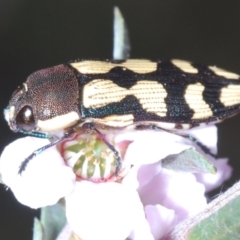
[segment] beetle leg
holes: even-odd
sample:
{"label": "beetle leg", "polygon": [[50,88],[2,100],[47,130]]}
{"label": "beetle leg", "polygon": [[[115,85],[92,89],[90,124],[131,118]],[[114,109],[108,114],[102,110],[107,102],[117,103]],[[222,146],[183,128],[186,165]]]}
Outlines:
{"label": "beetle leg", "polygon": [[70,132],[66,132],[63,137],[60,138],[40,148],[36,150],[24,160],[21,164],[19,168],[18,174],[22,175],[20,174],[25,170],[27,166],[30,161],[31,160],[36,156],[45,150],[55,145],[60,142],[66,138],[68,138],[72,133],[72,131],[68,131]]}
{"label": "beetle leg", "polygon": [[121,158],[118,151],[117,151],[113,145],[108,142],[103,134],[95,127],[93,123],[86,123],[82,125],[82,128],[88,130],[93,130],[98,136],[109,148],[114,154],[116,159],[116,167],[115,176],[118,177],[118,173],[121,168]]}
{"label": "beetle leg", "polygon": [[141,130],[145,129],[154,130],[161,130],[177,135],[187,139],[193,142],[199,147],[200,147],[203,152],[207,154],[216,159],[217,158],[217,154],[212,153],[210,149],[206,146],[203,144],[196,138],[188,134],[182,134],[178,132],[173,131],[164,129],[155,125],[151,125],[147,126],[141,126],[138,128],[136,129],[141,129]]}
{"label": "beetle leg", "polygon": [[40,138],[48,139],[53,138],[49,135],[44,133],[38,132],[27,132],[22,130],[18,130],[18,132],[29,136]]}
{"label": "beetle leg", "polygon": [[196,145],[200,147],[203,151],[204,152],[214,158],[217,158],[217,154],[212,153],[210,149],[199,141],[194,137],[190,135],[179,135],[190,140],[195,143],[196,143]]}

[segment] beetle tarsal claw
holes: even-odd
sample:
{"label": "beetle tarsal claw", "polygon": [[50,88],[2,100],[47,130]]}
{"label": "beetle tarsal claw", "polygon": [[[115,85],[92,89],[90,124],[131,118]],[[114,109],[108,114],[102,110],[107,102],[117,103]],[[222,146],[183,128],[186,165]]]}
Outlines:
{"label": "beetle tarsal claw", "polygon": [[116,159],[116,164],[115,177],[119,177],[119,175],[118,174],[121,169],[122,165],[120,156],[119,155],[118,151],[117,151],[115,152],[114,152]]}

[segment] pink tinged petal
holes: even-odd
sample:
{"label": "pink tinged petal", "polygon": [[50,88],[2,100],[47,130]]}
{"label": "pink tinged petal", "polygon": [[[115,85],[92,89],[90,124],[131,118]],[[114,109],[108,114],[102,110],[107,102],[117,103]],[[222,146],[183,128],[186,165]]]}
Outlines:
{"label": "pink tinged petal", "polygon": [[64,162],[55,147],[53,147],[44,151],[31,160],[22,174],[18,174],[19,167],[22,161],[27,157],[35,150],[49,143],[49,141],[45,139],[41,139],[26,137],[25,138],[19,139],[8,145],[4,150],[1,156],[0,163],[0,169],[3,181],[8,187],[10,187],[19,202],[32,208],[37,208],[54,204],[61,198],[67,195],[73,190],[75,183],[75,176],[73,172],[69,167],[65,166]]}
{"label": "pink tinged petal", "polygon": [[140,132],[124,134],[117,136],[116,141],[119,141],[123,139],[128,140],[132,140],[134,141],[129,147],[125,157],[125,161],[129,164],[130,163],[134,165],[150,164],[151,163],[157,162],[170,154],[176,154],[181,152],[192,147],[187,144],[181,144],[182,137],[169,133],[162,131],[138,131]]}
{"label": "pink tinged petal", "polygon": [[[217,173],[215,174],[195,174],[198,181],[203,184],[205,185],[206,191],[210,191],[222,185],[224,181],[228,180],[231,177],[232,173],[232,168],[228,163],[228,159],[214,159],[214,158],[210,156],[205,154],[199,147],[196,147],[198,151],[202,153],[207,156],[207,157],[213,164],[217,169]],[[191,129],[191,131],[188,131],[189,134],[195,137],[202,143],[210,149],[212,153],[217,153],[217,127],[214,125],[210,125],[203,128],[200,127],[198,128]]]}
{"label": "pink tinged petal", "polygon": [[[75,233],[81,238],[85,240],[101,239],[108,240],[122,240],[127,238],[131,232],[135,230],[139,224],[142,226],[141,232],[145,234],[142,239],[154,239],[147,237],[147,232],[151,236],[149,227],[145,219],[143,207],[136,191],[122,185],[114,182],[100,183],[98,184],[87,181],[76,182],[76,187],[73,193],[66,197],[66,213],[69,224]],[[143,226],[143,221],[146,224]]]}
{"label": "pink tinged petal", "polygon": [[134,240],[154,240],[154,237],[151,231],[149,224],[147,220],[143,214],[139,214],[139,216],[138,221],[134,222],[136,223],[133,230],[130,235],[129,235],[127,239]]}
{"label": "pink tinged petal", "polygon": [[139,186],[139,182],[137,178],[138,170],[140,168],[136,167],[132,167],[126,176],[121,180],[121,184],[127,186],[128,188],[132,188],[132,190],[137,190],[137,189]]}
{"label": "pink tinged petal", "polygon": [[[71,239],[71,237],[73,237],[73,232],[70,226],[68,225],[70,224],[66,224],[59,234],[57,238],[55,239],[58,240],[67,240]],[[73,239],[75,238],[72,238]]]}
{"label": "pink tinged petal", "polygon": [[222,185],[224,181],[228,180],[231,177],[233,169],[232,168],[228,163],[228,159],[220,159],[214,160],[216,159],[211,158],[211,161],[217,169],[217,173],[215,174],[196,174],[196,176],[197,180],[205,186],[207,192],[212,190]]}
{"label": "pink tinged petal", "polygon": [[160,205],[154,205],[156,206],[151,205],[147,205],[145,208],[146,217],[150,226],[154,239],[158,240],[165,236],[168,233],[173,229],[177,222],[177,216],[173,210],[168,209]]}
{"label": "pink tinged petal", "polygon": [[156,176],[161,173],[162,170],[161,163],[160,161],[152,164],[148,164],[141,167],[139,169],[137,178],[141,186],[141,188],[145,185],[146,185],[152,182],[155,177]]}
{"label": "pink tinged petal", "polygon": [[[169,170],[163,169],[160,173],[153,178],[151,182],[146,185],[140,186],[138,191],[141,199],[144,205],[153,205],[160,204],[168,208],[176,211],[176,213],[179,217],[179,221],[203,209],[206,205],[206,200],[204,196],[205,189],[203,185],[197,182],[195,176],[189,173],[177,173]],[[149,172],[149,176],[151,176],[151,172]]]}

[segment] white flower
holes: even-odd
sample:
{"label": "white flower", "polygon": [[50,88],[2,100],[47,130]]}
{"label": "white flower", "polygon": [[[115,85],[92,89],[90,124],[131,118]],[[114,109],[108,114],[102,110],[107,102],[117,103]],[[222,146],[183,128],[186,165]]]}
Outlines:
{"label": "white flower", "polygon": [[27,166],[27,169],[20,174],[18,174],[20,164],[26,158],[35,150],[49,143],[49,141],[47,140],[29,137],[24,137],[26,138],[19,139],[8,145],[4,150],[1,156],[0,165],[0,170],[3,182],[12,190],[19,202],[32,208],[38,208],[57,203],[59,199],[69,194],[74,188],[76,176],[73,173],[71,168],[67,167],[55,147],[48,149],[35,157]]}
{"label": "white flower", "polygon": [[[21,162],[36,149],[47,144],[47,140],[34,139],[29,137],[16,141],[5,148],[0,161],[0,169],[4,183],[9,187],[20,202],[31,207],[35,208],[53,204],[64,196],[66,200],[66,214],[70,225],[74,232],[85,240],[100,239],[145,239],[159,239],[168,233],[177,223],[201,210],[206,206],[205,187],[202,183],[206,182],[203,174],[179,173],[161,168],[161,160],[171,154],[177,154],[189,148],[199,149],[194,143],[185,138],[162,131],[138,131],[140,132],[123,133],[116,136],[114,140],[116,144],[122,141],[132,141],[128,148],[124,159],[123,166],[132,166],[127,174],[121,181],[96,183],[84,180],[77,181],[72,169],[66,166],[64,161],[55,147],[44,151],[30,161],[25,171],[20,176],[18,172]],[[214,151],[216,151],[216,126],[192,130],[191,134]],[[219,166],[223,167],[219,170],[220,175],[212,178],[210,184],[208,180],[207,189],[211,188],[216,184],[220,184],[220,177],[224,176],[224,168],[228,169],[224,179],[230,176],[231,169],[227,165],[226,160],[221,160]],[[218,161],[210,157],[211,160]]]}
{"label": "white flower", "polygon": [[66,197],[66,210],[68,221],[73,230],[83,239],[87,239],[122,240],[127,238],[133,230],[134,232],[134,239],[144,239],[149,240],[153,239],[149,226],[145,218],[144,209],[138,194],[137,191],[121,184],[113,182],[109,182],[96,184],[88,181],[82,181],[77,184],[75,190],[70,196]]}

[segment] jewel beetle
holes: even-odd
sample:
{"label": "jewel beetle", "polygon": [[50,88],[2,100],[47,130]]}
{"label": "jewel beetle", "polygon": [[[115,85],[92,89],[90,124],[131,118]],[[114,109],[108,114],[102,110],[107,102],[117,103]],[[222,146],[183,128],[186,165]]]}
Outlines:
{"label": "jewel beetle", "polygon": [[117,169],[121,168],[121,160],[115,148],[103,138],[101,131],[132,129],[152,129],[179,132],[183,129],[187,129],[201,125],[218,122],[240,112],[240,75],[212,66],[208,66],[181,60],[168,60],[164,59],[158,60],[135,59],[119,60],[79,59],[66,64],[60,65],[35,72],[28,77],[25,83],[13,93],[8,106],[4,111],[5,118],[12,131],[19,132],[37,137],[50,138],[55,131],[64,130],[63,136],[44,147],[37,150],[21,164],[19,174],[23,171],[28,163],[35,155],[68,137],[75,132],[76,127],[90,129],[97,133],[116,155]]}

